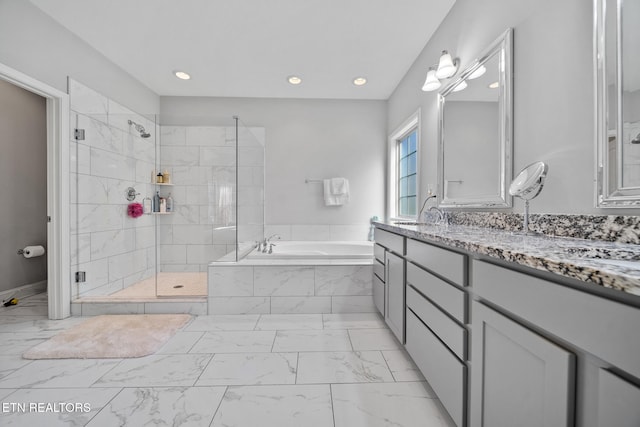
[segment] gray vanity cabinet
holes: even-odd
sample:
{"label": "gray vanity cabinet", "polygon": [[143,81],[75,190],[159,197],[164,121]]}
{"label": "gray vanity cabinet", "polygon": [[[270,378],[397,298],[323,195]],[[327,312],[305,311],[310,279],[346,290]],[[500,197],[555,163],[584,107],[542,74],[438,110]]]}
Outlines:
{"label": "gray vanity cabinet", "polygon": [[501,427],[517,426],[522,427],[537,426],[556,427],[573,425],[575,377],[575,356],[552,342],[478,302],[474,302],[472,308],[473,339],[472,348],[473,367],[471,381],[472,387],[470,427]]}
{"label": "gray vanity cabinet", "polygon": [[[404,344],[405,326],[405,261],[403,257],[405,252],[405,238],[401,236],[375,228],[375,259],[384,261],[382,270],[374,261],[374,301],[379,311],[384,315],[385,321],[391,330],[400,342]],[[378,277],[382,273],[384,277]]]}

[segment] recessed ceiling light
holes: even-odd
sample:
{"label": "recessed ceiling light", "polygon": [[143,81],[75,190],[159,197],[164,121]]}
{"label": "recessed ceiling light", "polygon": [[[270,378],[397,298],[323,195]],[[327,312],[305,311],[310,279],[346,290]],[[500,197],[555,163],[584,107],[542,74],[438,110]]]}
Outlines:
{"label": "recessed ceiling light", "polygon": [[302,79],[300,77],[293,75],[292,75],[287,78],[287,79],[290,84],[294,85],[298,85],[302,83]]}
{"label": "recessed ceiling light", "polygon": [[495,82],[494,82],[488,85],[489,88],[491,89],[495,89],[499,87],[500,85],[498,81],[497,81]]}
{"label": "recessed ceiling light", "polygon": [[366,84],[367,83],[367,79],[364,77],[357,77],[353,79],[353,84],[357,86],[361,86]]}
{"label": "recessed ceiling light", "polygon": [[177,70],[175,72],[174,70],[174,75],[178,78],[184,80],[188,80],[192,77],[187,73],[183,71]]}

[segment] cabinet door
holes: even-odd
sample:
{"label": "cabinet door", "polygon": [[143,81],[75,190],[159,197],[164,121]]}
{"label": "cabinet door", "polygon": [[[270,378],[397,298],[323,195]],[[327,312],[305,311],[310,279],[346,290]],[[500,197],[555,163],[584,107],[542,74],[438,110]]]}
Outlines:
{"label": "cabinet door", "polygon": [[575,378],[575,356],[539,335],[479,303],[474,302],[472,307],[473,323],[471,418],[471,427],[508,427],[513,426],[526,427],[533,426],[556,427],[573,425]]}
{"label": "cabinet door", "polygon": [[386,288],[387,292],[385,320],[390,329],[401,343],[404,343],[405,315],[405,263],[404,259],[392,253],[388,252],[386,255]]}

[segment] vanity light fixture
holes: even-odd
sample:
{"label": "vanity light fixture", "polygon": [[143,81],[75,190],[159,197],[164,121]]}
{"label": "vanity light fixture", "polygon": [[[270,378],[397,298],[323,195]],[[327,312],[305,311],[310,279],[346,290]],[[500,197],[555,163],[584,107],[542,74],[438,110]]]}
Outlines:
{"label": "vanity light fixture", "polygon": [[437,70],[435,74],[438,79],[446,79],[452,77],[456,72],[458,68],[458,64],[452,58],[448,51],[443,50],[439,62]]}
{"label": "vanity light fixture", "polygon": [[463,80],[457,85],[456,86],[452,91],[453,92],[458,92],[463,90],[468,86],[466,82],[466,81]]}
{"label": "vanity light fixture", "polygon": [[294,85],[298,85],[302,83],[302,79],[298,76],[294,75],[292,75],[287,78],[287,79],[290,84]]}
{"label": "vanity light fixture", "polygon": [[421,90],[427,92],[436,90],[441,87],[441,83],[436,76],[436,72],[434,68],[430,67],[427,74],[425,82]]}
{"label": "vanity light fixture", "polygon": [[361,86],[366,84],[367,83],[367,79],[365,77],[361,77],[361,76],[353,79],[353,84],[357,86]]}
{"label": "vanity light fixture", "polygon": [[480,67],[479,67],[470,74],[467,78],[467,79],[472,80],[481,77],[486,72],[486,68],[484,65],[480,65]]}
{"label": "vanity light fixture", "polygon": [[494,82],[488,85],[488,88],[493,89],[499,88],[500,84],[497,80],[496,82]]}
{"label": "vanity light fixture", "polygon": [[173,72],[176,77],[182,80],[188,80],[191,78],[190,74],[189,74],[186,72],[178,70],[176,70]]}

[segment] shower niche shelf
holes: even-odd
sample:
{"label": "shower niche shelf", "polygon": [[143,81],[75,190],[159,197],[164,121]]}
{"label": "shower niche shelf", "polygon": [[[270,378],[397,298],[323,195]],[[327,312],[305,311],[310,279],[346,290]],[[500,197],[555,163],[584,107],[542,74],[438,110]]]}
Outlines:
{"label": "shower niche shelf", "polygon": [[145,214],[148,215],[170,215],[174,213],[172,212],[149,212]]}
{"label": "shower niche shelf", "polygon": [[172,186],[175,184],[171,183],[152,183],[159,186]]}

